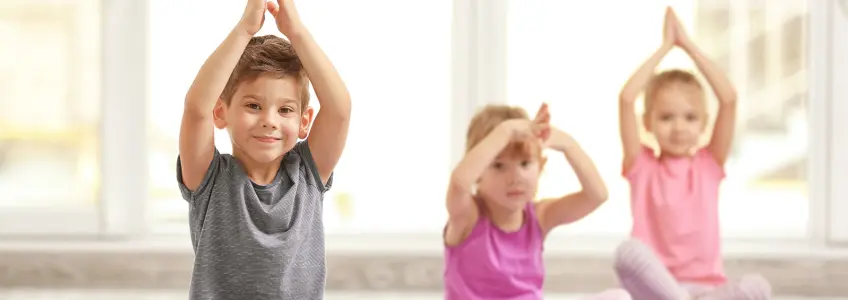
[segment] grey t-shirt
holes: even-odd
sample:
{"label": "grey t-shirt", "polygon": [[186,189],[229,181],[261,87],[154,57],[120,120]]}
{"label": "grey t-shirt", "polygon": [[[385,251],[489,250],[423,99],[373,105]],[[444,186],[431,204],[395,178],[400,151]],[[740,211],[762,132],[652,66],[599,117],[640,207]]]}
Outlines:
{"label": "grey t-shirt", "polygon": [[263,300],[268,299],[322,299],[326,276],[324,230],[322,221],[323,195],[332,185],[332,175],[326,186],[322,184],[307,142],[301,141],[285,155],[274,181],[267,185],[258,185],[249,178],[238,161],[230,154],[221,154],[216,150],[209,168],[200,185],[194,193],[183,184],[179,157],[177,161],[177,177],[183,198],[189,202],[189,222],[195,257],[189,299]]}

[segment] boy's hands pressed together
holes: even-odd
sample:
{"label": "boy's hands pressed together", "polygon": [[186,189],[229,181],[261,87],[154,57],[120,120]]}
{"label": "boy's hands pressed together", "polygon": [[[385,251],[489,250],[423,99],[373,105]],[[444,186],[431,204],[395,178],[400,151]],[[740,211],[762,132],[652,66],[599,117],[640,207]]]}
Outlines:
{"label": "boy's hands pressed together", "polygon": [[285,36],[290,38],[300,32],[304,28],[294,3],[294,0],[277,0],[276,3],[270,2],[268,4],[268,8],[270,12],[274,17],[279,31]]}
{"label": "boy's hands pressed together", "polygon": [[256,34],[261,28],[264,22],[266,9],[272,4],[263,0],[248,0],[245,10],[241,19],[238,24],[239,28],[245,31],[246,35],[252,36]]}

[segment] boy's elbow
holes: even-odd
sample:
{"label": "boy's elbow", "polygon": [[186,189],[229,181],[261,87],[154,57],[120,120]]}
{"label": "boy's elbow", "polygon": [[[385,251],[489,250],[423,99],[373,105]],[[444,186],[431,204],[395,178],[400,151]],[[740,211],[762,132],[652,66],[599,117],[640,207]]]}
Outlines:
{"label": "boy's elbow", "polygon": [[193,117],[199,117],[197,118],[206,117],[211,117],[215,102],[212,102],[211,106],[206,103],[197,97],[192,97],[190,95],[185,98],[183,111],[183,115]]}
{"label": "boy's elbow", "polygon": [[351,102],[349,97],[343,97],[340,101],[336,102],[338,105],[328,106],[325,110],[322,106],[321,113],[328,113],[332,115],[334,120],[341,121],[349,121],[351,114],[352,109],[351,106]]}
{"label": "boy's elbow", "polygon": [[629,105],[634,104],[637,96],[637,95],[633,93],[626,91],[622,91],[619,95],[619,100],[620,104]]}

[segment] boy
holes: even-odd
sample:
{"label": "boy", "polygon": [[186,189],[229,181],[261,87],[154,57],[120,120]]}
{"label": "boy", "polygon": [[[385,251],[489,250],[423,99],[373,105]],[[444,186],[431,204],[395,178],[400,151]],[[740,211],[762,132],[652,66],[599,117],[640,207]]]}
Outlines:
{"label": "boy", "polygon": [[[339,75],[300,20],[292,0],[279,0],[275,3],[264,0],[249,0],[244,13],[238,24],[203,65],[187,94],[181,128],[177,169],[182,196],[189,202],[191,235],[195,256],[190,295],[190,299],[322,299],[325,280],[324,234],[322,220],[322,196],[332,185],[332,174],[345,146],[351,106],[348,92]],[[213,126],[227,129],[233,146],[233,155],[220,154],[214,147]],[[275,36],[253,37],[262,26],[266,10],[274,16],[278,28],[291,42]],[[314,111],[308,104],[310,79],[322,108],[307,139]]]}

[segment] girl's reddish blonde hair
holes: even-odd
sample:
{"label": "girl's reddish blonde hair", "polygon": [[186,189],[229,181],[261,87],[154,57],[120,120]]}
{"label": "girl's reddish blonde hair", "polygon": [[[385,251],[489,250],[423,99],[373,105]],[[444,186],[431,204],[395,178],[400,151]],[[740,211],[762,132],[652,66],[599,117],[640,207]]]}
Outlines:
{"label": "girl's reddish blonde hair", "polygon": [[[494,130],[497,126],[506,121],[515,119],[530,120],[528,113],[523,108],[505,105],[487,105],[473,117],[468,128],[466,139],[466,153],[472,149]],[[541,146],[531,140],[513,143],[504,149],[502,155],[524,157],[534,157],[541,158],[542,154],[542,150]]]}

